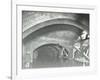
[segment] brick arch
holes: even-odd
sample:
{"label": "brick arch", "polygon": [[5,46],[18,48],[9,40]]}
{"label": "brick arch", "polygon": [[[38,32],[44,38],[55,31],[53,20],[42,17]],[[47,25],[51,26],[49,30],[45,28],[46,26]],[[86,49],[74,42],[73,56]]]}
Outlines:
{"label": "brick arch", "polygon": [[[57,49],[61,49],[64,48],[69,52],[71,51],[69,51],[71,47],[72,49],[72,46],[67,47],[67,49],[64,45],[57,43],[53,42],[49,43],[51,42],[47,43],[45,43],[41,45],[40,45],[33,50],[33,54],[34,52],[35,51],[45,46],[49,46],[56,49],[56,51],[60,51]],[[60,48],[58,48],[58,47],[59,47]]]}
{"label": "brick arch", "polygon": [[[36,51],[37,54],[37,50],[38,51],[44,47],[47,48],[48,47],[54,50],[55,51],[57,51],[56,55],[60,56],[61,51],[64,47],[70,56],[69,52],[70,54],[70,48],[69,47],[67,48],[60,44],[56,43],[45,43],[41,45],[34,50],[33,51],[33,56]],[[41,53],[40,52],[40,54],[41,54]]]}
{"label": "brick arch", "polygon": [[48,25],[59,24],[63,24],[72,25],[78,28],[86,31],[89,32],[89,27],[85,25],[84,25],[81,23],[75,20],[73,20],[65,18],[55,18],[57,19],[53,19],[42,22],[30,27],[27,29],[23,31],[23,39],[29,35],[33,32],[40,29],[48,26]]}
{"label": "brick arch", "polygon": [[55,48],[57,51],[57,48],[53,46],[57,46],[61,47],[62,46],[56,43],[52,43],[54,42],[50,43],[45,43],[39,46],[34,50],[33,51],[34,54],[34,51],[38,50],[43,47],[48,46]]}

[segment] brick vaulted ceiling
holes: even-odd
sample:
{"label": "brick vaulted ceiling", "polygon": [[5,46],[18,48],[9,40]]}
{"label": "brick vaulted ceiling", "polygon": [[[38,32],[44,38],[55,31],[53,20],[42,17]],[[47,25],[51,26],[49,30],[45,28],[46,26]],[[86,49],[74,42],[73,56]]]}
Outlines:
{"label": "brick vaulted ceiling", "polygon": [[89,18],[88,14],[82,14],[68,13],[64,13],[50,12],[41,12],[37,11],[39,12],[33,11],[23,11],[22,14],[22,20],[23,34],[23,38],[24,38],[33,32],[41,28],[54,24],[65,24],[72,25],[85,30],[88,32],[89,32],[89,26],[88,28],[89,24]]}
{"label": "brick vaulted ceiling", "polygon": [[[24,62],[25,62],[29,59],[24,57],[26,57],[26,56],[28,52],[31,56],[33,54],[33,50],[34,51],[38,48],[44,45],[49,44],[58,44],[65,47],[71,54],[73,44],[74,44],[80,35],[81,35],[82,31],[87,31],[85,32],[89,33],[89,14],[85,14],[69,13],[53,12],[48,12],[32,11],[22,11],[22,31],[23,35],[22,36],[23,41],[22,39],[23,47],[23,58],[24,58],[26,59],[22,61],[24,66]],[[30,62],[33,59],[29,58]]]}
{"label": "brick vaulted ceiling", "polygon": [[84,30],[88,32],[89,32],[89,16],[88,14],[84,14],[68,13],[62,13],[50,12],[28,11],[23,11],[22,14],[22,20],[23,40],[22,39],[23,45],[23,57],[27,52],[31,53],[36,49],[41,46],[47,44],[58,44],[58,43],[63,46],[67,48],[70,48],[74,43],[77,39],[80,34],[81,36],[81,32]]}

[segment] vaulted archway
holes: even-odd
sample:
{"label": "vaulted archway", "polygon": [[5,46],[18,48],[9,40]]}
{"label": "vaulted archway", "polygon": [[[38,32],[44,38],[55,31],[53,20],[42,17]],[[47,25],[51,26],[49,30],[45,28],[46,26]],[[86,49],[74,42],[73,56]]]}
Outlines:
{"label": "vaulted archway", "polygon": [[[60,51],[64,49],[65,52],[67,50],[70,55],[68,58],[72,58],[73,48],[74,45],[77,41],[79,37],[82,33],[84,31],[88,33],[89,33],[89,26],[84,24],[76,19],[73,19],[69,17],[70,18],[65,18],[61,16],[60,17],[56,17],[56,19],[53,15],[54,18],[49,18],[46,20],[42,19],[39,21],[35,22],[35,24],[34,25],[34,20],[31,21],[30,19],[27,20],[30,20],[29,24],[31,25],[26,25],[26,27],[24,23],[25,28],[24,26],[23,29],[23,42],[22,40],[23,44],[23,68],[30,68],[30,67],[32,68],[36,66],[37,63],[38,67],[44,67],[44,65],[42,66],[38,65],[38,62],[40,65],[40,63],[42,64],[46,62],[47,65],[46,65],[47,67],[54,66],[58,66],[56,67],[63,66],[78,66],[82,65],[82,63],[78,63],[73,61],[73,60],[66,61],[66,64],[60,65],[64,62],[62,62],[58,65],[53,65],[53,63],[52,62],[56,62],[56,59],[58,59],[57,55],[58,53],[56,51],[57,50],[54,46],[54,45],[58,46],[58,45],[62,46],[62,49]],[[38,51],[39,57],[35,59],[38,59],[36,62],[36,65],[35,63],[34,64],[35,60],[34,56],[35,57],[38,55],[34,55],[34,54],[36,50],[36,54]],[[52,64],[48,65],[50,64],[47,64],[50,60],[51,61],[50,63]],[[52,52],[52,48],[54,51],[55,52]],[[45,57],[47,58],[49,59],[45,59]],[[54,56],[55,54],[56,56],[56,57]],[[63,60],[62,58],[61,62]],[[53,45],[52,47],[50,46]],[[63,56],[65,55],[64,53]],[[54,53],[56,52],[56,54]],[[44,55],[46,56],[43,56]]]}

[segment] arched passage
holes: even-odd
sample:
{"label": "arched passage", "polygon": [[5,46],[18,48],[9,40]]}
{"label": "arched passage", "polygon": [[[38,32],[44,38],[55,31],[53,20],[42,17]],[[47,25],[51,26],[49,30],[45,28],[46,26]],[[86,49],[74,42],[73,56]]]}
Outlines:
{"label": "arched passage", "polygon": [[[44,49],[42,50],[46,49],[44,50],[48,49],[48,50],[52,48],[48,47],[50,48],[44,47],[43,46],[43,45],[50,44],[59,44],[63,46],[67,49],[71,51],[69,51],[71,54],[72,48],[72,47],[74,43],[80,35],[83,30],[87,31],[88,32],[89,32],[89,28],[88,27],[84,25],[79,22],[73,20],[67,19],[62,18],[64,19],[59,18],[61,19],[54,19],[43,22],[40,23],[30,27],[29,28],[25,30],[24,28],[23,33],[23,44],[26,46],[24,46],[26,51],[23,51],[26,53],[23,53],[23,56],[26,56],[28,50],[30,56],[32,56],[33,52],[34,51],[41,46],[43,47],[41,48],[39,52],[43,52],[41,50]],[[29,62],[33,60],[33,58],[31,58],[30,57]],[[49,61],[51,60],[51,63],[53,59],[52,59],[54,56],[52,58],[48,57],[50,58]],[[47,53],[46,55],[48,55]],[[40,59],[39,57],[38,59]]]}
{"label": "arched passage", "polygon": [[[47,67],[59,67],[66,66],[70,66],[75,65],[73,66],[78,65],[83,65],[81,64],[77,64],[76,62],[72,61],[71,61],[69,55],[70,57],[70,53],[67,47],[67,49],[66,49],[62,46],[58,44],[45,44],[47,45],[43,45],[39,47],[36,49],[35,50],[34,52],[33,50],[33,61],[31,66],[34,68]],[[72,64],[70,62],[74,62]]]}

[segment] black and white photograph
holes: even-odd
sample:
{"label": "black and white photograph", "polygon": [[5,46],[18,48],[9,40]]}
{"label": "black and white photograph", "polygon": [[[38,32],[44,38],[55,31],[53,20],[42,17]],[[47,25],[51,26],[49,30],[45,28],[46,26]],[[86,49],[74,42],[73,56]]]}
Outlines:
{"label": "black and white photograph", "polygon": [[66,80],[66,78],[74,76],[86,75],[91,74],[95,74],[95,73],[97,69],[97,49],[96,44],[97,40],[96,35],[96,10],[94,7],[88,6],[79,6],[71,5],[51,4],[43,4],[27,3],[23,3],[23,2],[19,4],[15,2],[16,3],[11,6],[13,6],[12,11],[12,44],[11,65],[11,72],[12,80],[40,80],[47,80],[52,78],[55,80]]}
{"label": "black and white photograph", "polygon": [[0,17],[1,21],[0,26],[1,37],[0,46],[1,44],[0,53],[0,62],[0,80],[100,80],[100,49],[100,0],[1,0],[0,5],[1,10]]}
{"label": "black and white photograph", "polygon": [[90,53],[89,49],[90,43],[90,14],[88,13],[79,13],[63,12],[59,12],[41,11],[34,11],[22,10],[22,69],[26,69],[43,68],[48,68],[73,67],[86,67],[90,66]]}

